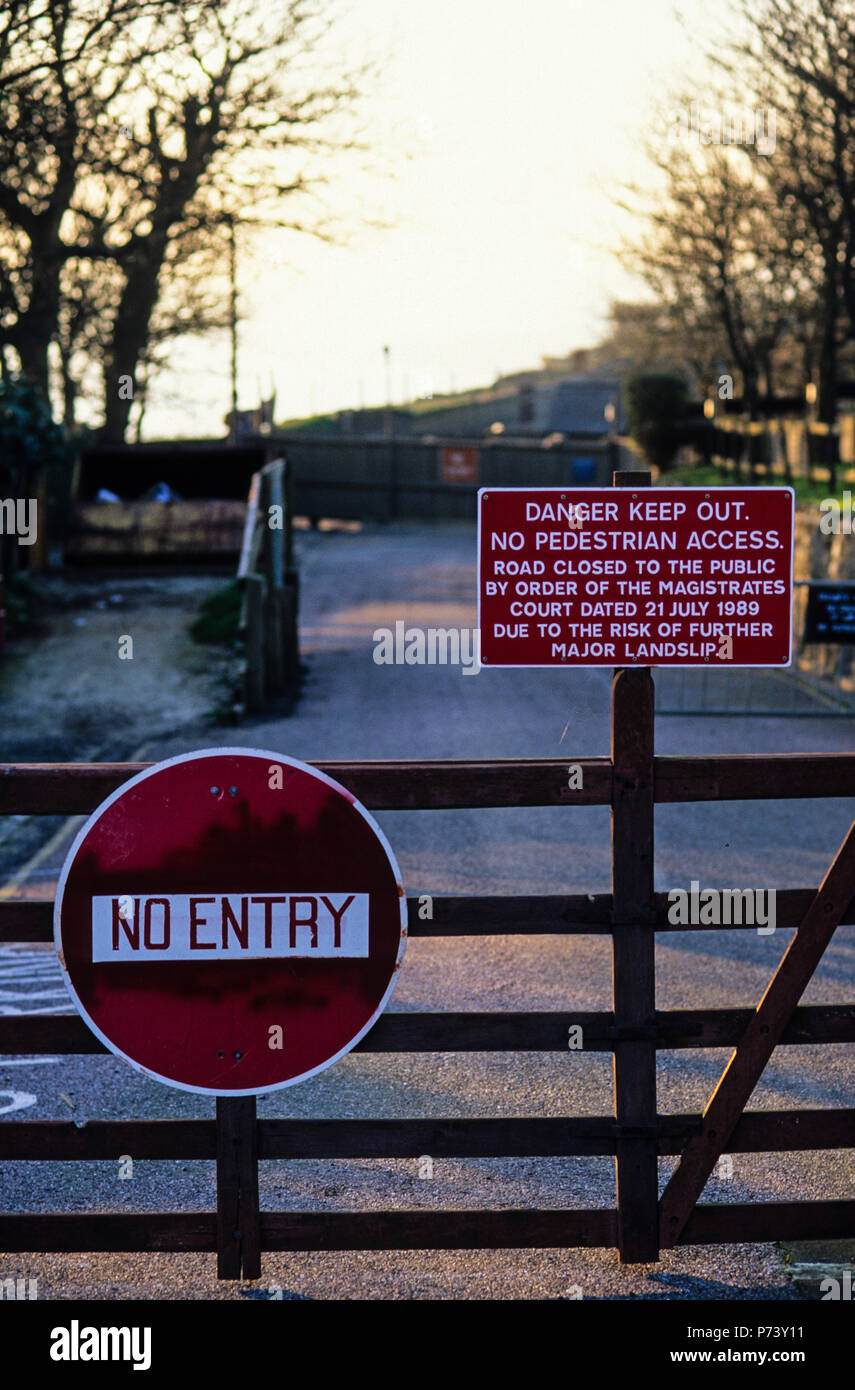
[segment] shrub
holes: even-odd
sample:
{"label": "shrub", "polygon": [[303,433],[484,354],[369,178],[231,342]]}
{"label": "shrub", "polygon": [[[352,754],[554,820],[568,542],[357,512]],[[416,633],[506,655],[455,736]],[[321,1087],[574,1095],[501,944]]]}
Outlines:
{"label": "shrub", "polygon": [[233,646],[238,637],[242,598],[242,592],[237,582],[233,581],[222,589],[211,595],[202,603],[198,617],[190,624],[189,633],[195,642],[228,646]]}
{"label": "shrub", "polygon": [[[63,430],[52,419],[49,405],[34,384],[25,376],[13,375],[0,382],[0,498],[27,498],[35,496],[39,478],[43,476],[48,480],[56,469],[69,471]],[[5,534],[0,539],[0,572],[10,578],[15,572],[22,557],[15,535]],[[38,519],[40,527],[46,526],[47,519],[43,516]]]}
{"label": "shrub", "polygon": [[672,465],[684,436],[685,414],[689,391],[685,380],[680,375],[664,373],[641,373],[629,379],[626,388],[627,416],[629,433],[642,449],[648,462],[664,472]]}
{"label": "shrub", "polygon": [[49,406],[37,388],[25,377],[17,375],[0,382],[0,489],[6,494],[23,495],[16,490],[27,485],[32,469],[56,462],[64,456],[64,437],[62,429],[52,419]]}

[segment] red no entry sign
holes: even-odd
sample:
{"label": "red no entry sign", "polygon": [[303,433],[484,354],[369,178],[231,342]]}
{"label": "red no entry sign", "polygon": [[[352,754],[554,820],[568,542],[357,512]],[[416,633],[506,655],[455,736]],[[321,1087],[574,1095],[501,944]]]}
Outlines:
{"label": "red no entry sign", "polygon": [[85,1021],[109,1048],[149,1075],[181,1089],[220,1095],[256,1094],[290,1085],[316,1074],[352,1048],[371,1027],[389,999],[402,960],[406,936],[406,903],[395,859],[381,830],[352,795],[325,775],[295,760],[265,751],[229,748],[195,752],[157,764],[125,783],[98,808],[78,835],[62,870],[55,908],[55,941],[68,986]]}
{"label": "red no entry sign", "polygon": [[479,621],[482,664],[502,667],[676,665],[787,666],[791,660],[793,492],[791,488],[731,488],[547,489],[489,488],[479,491]]}

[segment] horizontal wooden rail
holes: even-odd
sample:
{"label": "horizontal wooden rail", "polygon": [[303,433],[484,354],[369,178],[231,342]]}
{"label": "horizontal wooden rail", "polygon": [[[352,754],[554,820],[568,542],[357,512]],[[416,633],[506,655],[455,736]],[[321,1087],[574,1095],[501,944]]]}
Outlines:
{"label": "horizontal wooden rail", "polygon": [[216,1252],[216,1213],[158,1212],[108,1214],[84,1212],[0,1215],[0,1251],[13,1252]]}
{"label": "horizontal wooden rail", "polygon": [[[310,764],[340,782],[367,806],[376,809],[439,809],[519,806],[609,804],[611,794],[611,765],[607,758],[576,758],[583,771],[583,788],[577,791],[568,790],[568,767],[574,759],[540,759],[335,762],[321,760]],[[151,764],[129,763],[125,764],[0,764],[0,814],[79,814],[93,811],[113,790]]]}
{"label": "horizontal wooden rail", "polygon": [[[659,1011],[651,1028],[617,1029],[611,1012],[386,1012],[353,1051],[378,1053],[555,1051],[579,1056],[568,1050],[568,1031],[571,1026],[583,1028],[584,1052],[611,1052],[617,1042],[640,1037],[654,1040],[659,1049],[686,1049],[736,1046],[754,1012],[753,1008]],[[77,1014],[37,1014],[0,1017],[0,1055],[91,1054],[108,1051]],[[799,1006],[782,1037],[783,1045],[855,1042],[855,1005]]]}
{"label": "horizontal wooden rail", "polygon": [[787,1240],[850,1239],[855,1236],[855,1200],[824,1200],[797,1202],[765,1202],[753,1204],[697,1204],[676,1244],[687,1245],[750,1242],[773,1242]]}
{"label": "horizontal wooden rail", "polygon": [[610,1209],[574,1210],[549,1209],[459,1210],[408,1210],[372,1212],[261,1212],[261,1248],[268,1251],[390,1249],[511,1249],[577,1247],[608,1247],[616,1245],[616,1213]]}
{"label": "horizontal wooden rail", "polygon": [[[351,1212],[261,1212],[260,1221],[262,1251],[405,1249],[498,1249],[612,1247],[616,1244],[616,1214],[612,1209],[569,1210],[553,1209],[462,1210]],[[213,1252],[216,1247],[216,1216],[212,1213],[132,1213],[128,1214],[58,1213],[0,1215],[0,1252]],[[698,1205],[682,1234],[679,1245],[774,1241],[784,1239],[852,1238],[855,1234],[855,1200]]]}
{"label": "horizontal wooden rail", "polygon": [[[422,920],[423,899],[416,895],[408,897],[408,932],[411,937],[454,937],[468,935],[609,935],[613,931],[611,894],[592,894],[528,896],[432,896],[432,920]],[[29,943],[54,942],[52,901],[10,900],[0,901],[0,943]],[[781,930],[798,928],[817,890],[797,888],[776,891],[776,928]],[[756,931],[752,923],[734,923],[730,928],[712,924],[676,925],[668,921],[669,902],[667,893],[656,893],[653,925],[658,932],[733,930]],[[843,925],[855,925],[855,901],[843,916]]]}
{"label": "horizontal wooden rail", "polygon": [[93,1121],[78,1126],[69,1121],[10,1121],[0,1126],[0,1160],[116,1160],[123,1154],[137,1160],[216,1159],[216,1121],[210,1120]]}
{"label": "horizontal wooden rail", "polygon": [[788,801],[806,796],[855,796],[855,753],[733,753],[715,758],[655,758],[655,801],[661,803],[691,801]]}
{"label": "horizontal wooden rail", "polygon": [[[370,809],[463,809],[518,806],[609,805],[612,798],[612,770],[609,758],[581,758],[568,754],[560,759],[332,761],[322,760],[311,764],[345,785]],[[855,797],[855,753],[825,754],[730,755],[704,758],[662,757],[655,758],[654,801],[664,803],[732,800]],[[0,814],[81,814],[91,812],[122,783],[152,764],[143,763],[35,764],[0,764]],[[582,788],[570,791],[566,769],[574,763],[582,767]]]}
{"label": "horizontal wooden rail", "polygon": [[[737,1045],[755,1011],[753,1008],[737,1009],[725,1009],[657,1011],[657,1046],[660,1050],[684,1048],[732,1047]],[[825,1006],[798,1006],[780,1041],[785,1045],[841,1043],[855,1041],[855,1005]]]}
{"label": "horizontal wooden rail", "polygon": [[[615,1213],[609,1209],[581,1211],[510,1209],[502,1210],[355,1212],[261,1212],[261,1249],[265,1251],[355,1249],[469,1249],[599,1247],[615,1245]],[[213,1251],[216,1247],[216,1218],[213,1213],[81,1214],[42,1214],[0,1215],[0,1251],[21,1252]]]}
{"label": "horizontal wooden rail", "polygon": [[766,754],[760,755],[727,755],[708,758],[678,757],[659,757],[655,759],[655,802],[660,803],[715,801],[776,800],[808,798],[855,797],[855,754]]}
{"label": "horizontal wooden rail", "polygon": [[[257,1122],[259,1160],[412,1159],[428,1154],[433,1158],[472,1158],[606,1156],[615,1154],[617,1141],[628,1133],[610,1116],[556,1117],[307,1120],[301,1119],[267,1119]],[[135,1160],[213,1160],[216,1156],[216,1124],[214,1120],[163,1120],[155,1121],[93,1121],[79,1127],[68,1121],[15,1121],[0,1126],[0,1160],[117,1160],[120,1155],[129,1155]],[[832,1110],[758,1111],[745,1113],[728,1144],[729,1154],[855,1148],[855,1109]],[[690,1137],[701,1129],[701,1115],[660,1115],[654,1130],[660,1156],[679,1154]]]}

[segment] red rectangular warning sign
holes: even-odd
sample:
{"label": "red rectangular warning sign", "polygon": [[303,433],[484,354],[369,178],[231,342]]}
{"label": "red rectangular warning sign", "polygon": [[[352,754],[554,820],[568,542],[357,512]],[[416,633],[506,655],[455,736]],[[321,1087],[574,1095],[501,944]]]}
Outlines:
{"label": "red rectangular warning sign", "polygon": [[474,484],[478,482],[479,464],[479,449],[472,447],[443,447],[440,451],[440,477],[443,482]]}
{"label": "red rectangular warning sign", "polygon": [[637,488],[488,488],[479,490],[479,622],[482,665],[504,667],[673,665],[787,666],[791,659],[794,490],[786,487],[684,488]]}

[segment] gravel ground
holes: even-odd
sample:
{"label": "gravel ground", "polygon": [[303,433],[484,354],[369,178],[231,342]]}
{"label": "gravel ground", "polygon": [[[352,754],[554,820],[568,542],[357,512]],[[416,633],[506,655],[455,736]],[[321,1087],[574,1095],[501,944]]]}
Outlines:
{"label": "gravel ground", "polygon": [[[147,738],[167,736],[204,716],[215,704],[224,662],[218,650],[192,642],[186,628],[204,598],[224,585],[226,578],[209,574],[185,574],[166,577],[84,574],[38,576],[35,631],[10,644],[0,665],[0,704],[9,713],[0,726],[0,758],[5,761],[46,761],[109,755],[98,750]],[[119,658],[119,641],[129,635],[133,640],[133,658]]]}
{"label": "gravel ground", "polygon": [[[261,719],[200,737],[197,726],[151,740],[145,757],[155,759],[215,743],[259,747],[301,758],[580,756],[608,753],[609,671],[492,671],[464,677],[459,668],[377,666],[372,659],[374,629],[393,625],[475,626],[474,533],[468,526],[420,527],[404,524],[348,533],[302,535],[302,650],[309,670],[301,702],[290,718]],[[615,1251],[341,1253],[265,1256],[260,1284],[216,1284],[212,1256],[5,1256],[0,1273],[38,1277],[40,1296],[101,1298],[242,1298],[279,1286],[289,1298],[565,1298],[575,1284],[586,1298],[785,1299],[811,1296],[810,1283],[795,1287],[775,1246],[740,1246],[667,1251],[657,1266],[620,1269]],[[610,1058],[605,1053],[350,1056],[302,1086],[259,1098],[261,1116],[576,1115],[610,1113]],[[397,857],[408,893],[524,893],[601,892],[609,889],[608,812],[602,808],[376,813]],[[610,1159],[435,1161],[432,1180],[420,1180],[416,1160],[261,1165],[263,1209],[613,1205],[613,1165]],[[658,807],[656,887],[663,892],[699,879],[703,886],[802,887],[819,882],[855,813],[854,802],[820,800]],[[392,1002],[392,1009],[600,1009],[609,1007],[609,941],[606,937],[413,939]],[[132,1180],[121,1181],[114,1164],[0,1164],[0,1202],[4,1210],[211,1210],[214,1193],[213,1164],[138,1162]],[[116,1058],[68,1058],[0,1073],[0,1083],[37,1097],[26,1118],[119,1118],[211,1115],[211,1099],[176,1092],[138,1075]],[[671,936],[657,948],[659,1007],[753,1005],[767,984],[790,934],[719,932]],[[843,719],[710,719],[658,718],[659,753],[850,750],[851,722]],[[853,1151],[734,1156],[732,1180],[711,1179],[705,1201],[855,1197]],[[752,1109],[852,1105],[852,1046],[778,1049],[752,1099]],[[722,1051],[660,1053],[659,1104],[662,1112],[702,1109],[727,1057]],[[805,997],[808,1002],[852,1002],[855,971],[855,928],[840,929]],[[661,1161],[660,1180],[666,1180],[674,1160]]]}
{"label": "gravel ground", "polygon": [[[186,628],[204,599],[227,582],[222,575],[187,574],[165,577],[74,573],[37,576],[34,631],[9,645],[0,664],[0,761],[120,761],[135,757],[150,738],[165,738],[178,730],[199,742],[207,741],[208,714],[223,700],[231,662],[224,650],[192,642]],[[64,817],[10,816],[0,820],[0,881],[8,878],[65,825]],[[119,659],[119,638],[133,637],[133,659]],[[43,873],[29,872],[29,883],[55,875],[56,855]]]}

